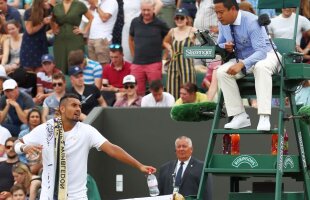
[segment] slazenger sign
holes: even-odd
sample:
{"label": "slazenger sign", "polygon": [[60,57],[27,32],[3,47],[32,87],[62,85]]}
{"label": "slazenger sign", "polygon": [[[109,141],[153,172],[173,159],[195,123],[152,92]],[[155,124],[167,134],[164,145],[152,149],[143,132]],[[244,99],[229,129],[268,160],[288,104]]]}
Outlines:
{"label": "slazenger sign", "polygon": [[215,58],[215,46],[194,46],[192,47],[185,47],[184,50],[184,57],[187,58],[206,58],[211,59]]}
{"label": "slazenger sign", "polygon": [[247,155],[241,155],[243,156],[239,156],[232,162],[232,166],[237,167],[235,168],[240,168],[238,167],[242,164],[247,164],[252,168],[254,168],[258,166],[258,164],[256,160],[252,157]]}

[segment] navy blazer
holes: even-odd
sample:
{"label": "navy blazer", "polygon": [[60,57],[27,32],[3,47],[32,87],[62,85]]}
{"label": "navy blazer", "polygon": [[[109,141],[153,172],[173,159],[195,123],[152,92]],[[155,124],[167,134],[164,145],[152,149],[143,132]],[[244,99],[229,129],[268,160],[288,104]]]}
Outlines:
{"label": "navy blazer", "polygon": [[[183,195],[185,198],[185,196],[194,195],[196,196],[198,192],[200,180],[202,174],[203,166],[203,162],[199,160],[192,157],[191,158],[183,174],[183,175],[179,189],[179,193]],[[173,193],[173,176],[175,172],[176,165],[178,160],[174,160],[166,163],[160,167],[159,174],[158,183],[160,194],[161,195],[168,195]],[[211,200],[212,198],[212,179],[209,174],[206,188],[204,189],[203,196],[203,200]]]}

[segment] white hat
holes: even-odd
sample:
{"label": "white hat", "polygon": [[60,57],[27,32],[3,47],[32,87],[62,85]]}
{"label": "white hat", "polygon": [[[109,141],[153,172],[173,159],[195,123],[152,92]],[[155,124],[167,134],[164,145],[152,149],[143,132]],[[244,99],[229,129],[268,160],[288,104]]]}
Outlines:
{"label": "white hat", "polygon": [[128,75],[124,77],[123,80],[123,84],[130,83],[136,83],[136,80],[134,76],[132,75]]}
{"label": "white hat", "polygon": [[9,80],[5,80],[3,83],[3,91],[10,89],[15,89],[17,86],[17,84],[15,80],[13,79],[7,79]]}
{"label": "white hat", "polygon": [[5,79],[7,78],[7,73],[6,75],[5,69],[1,64],[0,66],[0,78]]}

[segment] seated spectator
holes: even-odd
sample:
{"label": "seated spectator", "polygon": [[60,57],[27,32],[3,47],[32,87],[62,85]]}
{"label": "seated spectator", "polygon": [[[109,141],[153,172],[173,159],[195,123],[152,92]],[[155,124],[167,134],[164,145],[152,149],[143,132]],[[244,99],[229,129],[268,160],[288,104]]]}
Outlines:
{"label": "seated spectator", "polygon": [[6,161],[4,161],[0,162],[0,199],[5,199],[10,196],[10,188],[13,186],[14,182],[14,178],[12,174],[12,168],[18,161],[18,156],[15,151],[14,148],[14,142],[15,142],[17,138],[13,137],[9,137],[5,142],[5,151],[8,157]]}
{"label": "seated spectator", "polygon": [[117,44],[114,44],[110,45],[110,50],[109,54],[110,54],[111,63],[105,66],[103,70],[102,81],[102,89],[101,87],[102,94],[109,106],[112,106],[115,102],[115,100],[120,98],[124,92],[122,81],[125,76],[130,74],[130,63],[126,61],[125,62],[123,56],[124,58],[123,50],[121,46]]}
{"label": "seated spectator", "polygon": [[193,103],[206,102],[207,100],[207,95],[202,93],[198,92],[198,88],[196,84],[192,83],[185,83],[185,84],[181,86],[180,91],[180,98],[176,101],[175,105],[179,105],[187,103]]}
{"label": "seated spectator", "polygon": [[6,160],[7,158],[7,156],[5,150],[5,141],[9,138],[11,137],[11,133],[7,129],[0,125],[0,162]]}
{"label": "seated spectator", "polygon": [[22,185],[20,184],[16,184],[14,185],[13,185],[10,191],[12,196],[12,200],[27,200],[26,196],[27,192],[26,188]]}
{"label": "seated spectator", "polygon": [[143,97],[141,103],[141,107],[171,107],[174,105],[175,101],[174,97],[169,93],[168,92],[164,92],[164,88],[162,83],[161,80],[155,80],[151,82],[150,87],[150,91],[151,93]]}
{"label": "seated spectator", "polygon": [[[271,19],[271,22],[269,26],[268,24],[268,28],[270,33],[273,38],[283,38],[292,39],[294,34],[294,29],[295,19],[296,14],[294,12],[294,8],[284,8],[283,7],[282,12],[279,16],[276,17]],[[307,35],[310,36],[310,21],[306,18],[303,16],[299,15],[298,22],[296,38],[296,44],[299,45],[302,37],[303,32],[306,32]]]}
{"label": "seated spectator", "polygon": [[27,94],[19,90],[18,86],[15,80],[11,79],[7,79],[3,84],[4,96],[1,97],[0,102],[0,123],[9,130],[12,135],[13,136],[17,136],[21,130],[22,125],[27,123],[27,115],[30,110],[30,109],[34,107],[34,103],[30,95]]}
{"label": "seated spectator", "polygon": [[[27,118],[27,122],[28,128],[27,128],[23,130],[19,133],[18,138],[21,138],[29,133],[32,129],[41,124],[41,111],[35,108],[28,113]],[[37,161],[39,157],[37,154],[33,155],[28,155],[23,154],[19,155],[19,160],[29,166],[33,164]]]}
{"label": "seated spectator", "polygon": [[4,18],[3,20],[0,16],[0,61],[1,65],[4,65],[8,63],[9,57],[9,44],[8,35],[2,32],[1,30],[4,29]]}
{"label": "seated spectator", "polygon": [[42,122],[46,122],[47,120],[52,119],[55,115],[57,110],[58,110],[60,98],[64,96],[66,87],[66,83],[65,76],[61,73],[56,73],[58,74],[54,74],[52,78],[52,83],[54,90],[54,91],[50,96],[45,99],[43,103],[42,116]]}
{"label": "seated spectator", "polygon": [[6,25],[6,30],[9,35],[9,39],[8,37],[9,43],[9,59],[8,64],[4,65],[5,69],[7,74],[14,72],[16,69],[20,67],[20,52],[22,40],[22,35],[20,32],[21,24],[18,22],[14,20],[10,21],[8,21]]}
{"label": "seated spectator", "polygon": [[37,93],[35,98],[33,99],[36,104],[42,104],[45,98],[51,95],[53,91],[52,79],[52,75],[58,73],[62,72],[61,71],[55,67],[54,59],[53,56],[52,56],[48,54],[44,54],[41,59],[42,67],[42,71],[37,73]]}
{"label": "seated spectator", "polygon": [[107,105],[103,97],[101,96],[100,91],[96,86],[92,85],[88,85],[84,83],[83,70],[80,66],[73,66],[69,67],[69,73],[72,87],[70,91],[69,92],[73,93],[79,96],[82,106],[81,110],[82,112],[81,119],[84,120],[85,118],[90,112],[93,108],[97,106],[106,107]]}
{"label": "seated spectator", "polygon": [[141,103],[142,97],[137,95],[137,83],[135,77],[132,75],[126,75],[123,80],[124,94],[121,98],[115,102],[114,107],[141,107]]}
{"label": "seated spectator", "polygon": [[4,19],[4,25],[7,21],[12,20],[14,20],[18,22],[20,24],[22,24],[21,16],[18,10],[18,9],[15,8],[9,5],[8,4],[6,0],[0,0],[0,10],[3,12],[0,14],[2,19]]}
{"label": "seated spectator", "polygon": [[304,81],[301,87],[302,88],[297,89],[297,91],[295,97],[296,104],[310,105],[310,80],[305,80],[307,81]]}
{"label": "seated spectator", "polygon": [[303,54],[303,62],[305,63],[309,63],[310,65],[310,35],[308,35],[304,33],[299,46],[298,44],[296,47],[296,49],[297,51]]}
{"label": "seated spectator", "polygon": [[100,90],[102,86],[102,67],[99,62],[89,59],[85,56],[83,51],[81,50],[74,50],[76,51],[72,51],[69,53],[68,60],[69,66],[78,66],[82,68],[83,69],[84,83],[87,85],[94,85]]}
{"label": "seated spectator", "polygon": [[21,184],[26,190],[26,195],[29,196],[29,199],[36,199],[38,191],[38,190],[41,186],[41,181],[39,177],[35,175],[32,175],[28,166],[25,164],[21,162],[20,162],[12,166],[12,172],[14,179],[15,183],[13,184]]}

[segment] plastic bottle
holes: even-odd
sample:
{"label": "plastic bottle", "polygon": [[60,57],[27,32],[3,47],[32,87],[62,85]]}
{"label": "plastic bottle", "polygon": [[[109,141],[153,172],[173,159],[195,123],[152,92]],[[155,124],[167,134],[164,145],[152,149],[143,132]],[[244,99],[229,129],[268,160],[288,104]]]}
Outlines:
{"label": "plastic bottle", "polygon": [[232,134],[231,137],[231,155],[239,155],[240,153],[240,135],[238,134]]}
{"label": "plastic bottle", "polygon": [[231,154],[231,138],[230,134],[224,134],[222,142],[222,148],[223,154]]}
{"label": "plastic bottle", "polygon": [[288,155],[288,146],[289,144],[288,143],[288,138],[289,140],[288,135],[288,134],[285,128],[284,130],[284,142],[283,151],[283,155]]}
{"label": "plastic bottle", "polygon": [[150,196],[158,196],[159,194],[158,184],[156,176],[149,171],[149,173],[147,177],[147,183],[149,190]]}
{"label": "plastic bottle", "polygon": [[272,155],[277,155],[277,151],[278,141],[278,134],[272,134],[271,150],[271,152]]}

